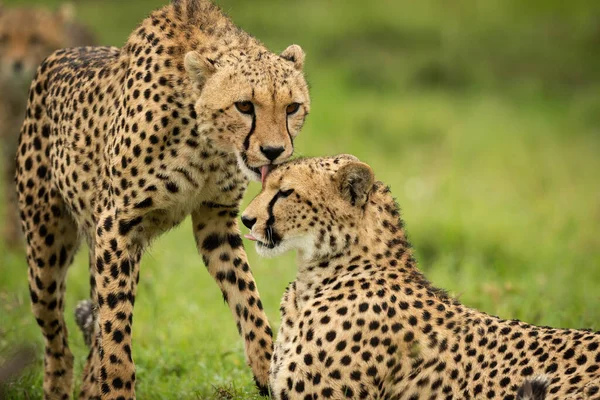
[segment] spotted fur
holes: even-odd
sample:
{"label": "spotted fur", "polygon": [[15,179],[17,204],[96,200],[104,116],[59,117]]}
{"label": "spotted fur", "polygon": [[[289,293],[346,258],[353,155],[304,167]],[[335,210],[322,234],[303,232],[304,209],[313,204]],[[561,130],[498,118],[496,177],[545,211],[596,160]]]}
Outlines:
{"label": "spotted fur", "polygon": [[153,13],[132,33],[123,48],[91,47],[59,50],[43,62],[32,85],[18,150],[16,178],[23,229],[26,235],[29,284],[33,311],[46,340],[44,391],[46,399],[62,399],[71,395],[73,357],[69,349],[63,315],[66,272],[82,238],[90,247],[91,295],[95,331],[79,398],[134,399],[136,376],[130,339],[141,257],[150,240],[178,224],[191,213],[196,244],[208,270],[221,289],[244,340],[246,356],[259,387],[266,388],[272,348],[272,334],[242,245],[237,222],[239,204],[250,178],[258,179],[258,167],[282,162],[293,153],[293,142],[309,110],[309,96],[302,70],[304,54],[299,46],[291,45],[279,56],[268,51],[261,43],[235,26],[219,9],[207,0],[179,0]]}
{"label": "spotted fur", "polygon": [[29,7],[4,8],[0,1],[0,135],[2,187],[5,198],[5,215],[2,225],[2,239],[8,248],[16,248],[21,245],[16,193],[14,188],[15,162],[19,132],[26,108],[28,88],[37,68],[44,58],[59,48],[94,44],[94,38],[87,28],[74,21],[74,11],[71,5],[63,5],[57,12],[51,12],[43,8]]}
{"label": "spotted fur", "polygon": [[[270,371],[270,385],[275,399],[461,399],[555,399],[600,399],[600,332],[532,326],[516,320],[507,321],[464,306],[443,291],[432,286],[417,268],[398,208],[388,188],[375,180],[371,168],[350,155],[294,161],[278,167],[267,178],[264,189],[245,210],[242,220],[251,230],[249,238],[257,239],[257,252],[269,257],[285,250],[298,250],[298,271],[296,280],[289,285],[281,302],[281,322]],[[548,380],[536,379],[537,375],[545,375]]]}

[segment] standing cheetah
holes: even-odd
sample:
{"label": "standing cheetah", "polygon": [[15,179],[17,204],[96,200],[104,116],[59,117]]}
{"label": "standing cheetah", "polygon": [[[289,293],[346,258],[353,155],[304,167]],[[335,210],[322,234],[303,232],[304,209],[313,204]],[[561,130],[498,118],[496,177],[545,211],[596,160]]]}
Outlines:
{"label": "standing cheetah", "polygon": [[289,285],[281,303],[281,322],[270,371],[270,385],[275,399],[397,399],[401,400],[448,399],[545,399],[600,400],[600,333],[532,326],[519,321],[506,321],[467,307],[430,284],[416,267],[398,208],[388,188],[375,180],[371,168],[350,155],[300,160],[280,165],[267,177],[263,191],[253,200],[241,219],[251,231],[247,238],[257,241],[258,254],[270,256],[294,249],[298,251],[298,278]]}
{"label": "standing cheetah", "polygon": [[31,87],[27,115],[20,135],[16,178],[23,229],[26,235],[31,306],[45,339],[44,394],[46,399],[61,399],[71,396],[73,357],[67,344],[67,332],[63,316],[66,272],[83,237],[90,248],[91,292],[97,321],[93,343],[85,370],[80,398],[134,399],[136,377],[131,348],[131,331],[141,255],[151,239],[175,226],[191,213],[196,244],[208,270],[221,289],[244,340],[247,359],[259,387],[266,390],[273,338],[240,238],[237,220],[239,204],[250,179],[259,179],[270,167],[293,155],[295,139],[309,111],[309,95],[303,72],[304,53],[298,45],[292,45],[278,55],[269,52],[262,44],[237,27],[209,0],[175,0],[152,14],[132,33],[123,48],[91,47],[57,51],[42,64]]}
{"label": "standing cheetah", "polygon": [[37,68],[44,58],[59,48],[94,44],[94,37],[84,26],[74,22],[74,8],[66,3],[55,12],[35,7],[26,7],[4,8],[0,2],[0,145],[2,149],[0,153],[2,174],[1,187],[5,197],[5,214],[1,228],[2,239],[8,248],[16,248],[20,243],[20,231],[16,197],[14,186],[15,160],[19,131],[25,115],[28,89]]}

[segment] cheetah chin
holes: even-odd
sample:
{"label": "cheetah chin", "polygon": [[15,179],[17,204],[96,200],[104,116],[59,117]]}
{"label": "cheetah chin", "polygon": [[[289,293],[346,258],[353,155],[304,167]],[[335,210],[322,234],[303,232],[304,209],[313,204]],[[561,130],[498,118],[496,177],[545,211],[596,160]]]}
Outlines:
{"label": "cheetah chin", "polygon": [[256,243],[255,247],[257,252],[261,257],[270,258],[274,258],[294,249],[299,249],[299,254],[301,254],[301,258],[311,258],[314,251],[313,241],[307,236],[302,236],[288,239],[284,239],[273,245],[268,245],[258,240],[254,239]]}
{"label": "cheetah chin", "polygon": [[313,241],[310,236],[305,235],[286,239],[282,239],[275,241],[270,241],[270,244],[266,239],[259,238],[251,232],[245,235],[245,238],[255,242],[255,247],[257,252],[261,257],[272,258],[279,256],[291,250],[297,249],[301,258],[303,259],[312,257],[315,252]]}

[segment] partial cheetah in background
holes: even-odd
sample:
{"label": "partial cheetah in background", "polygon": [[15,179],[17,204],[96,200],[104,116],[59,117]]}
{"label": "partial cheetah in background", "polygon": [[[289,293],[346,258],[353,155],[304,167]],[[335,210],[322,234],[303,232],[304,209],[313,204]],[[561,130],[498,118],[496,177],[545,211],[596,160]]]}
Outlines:
{"label": "partial cheetah in background", "polygon": [[263,191],[253,200],[243,214],[242,221],[251,231],[247,238],[257,241],[256,252],[267,257],[289,250],[298,250],[298,278],[289,285],[281,303],[281,324],[274,350],[270,373],[272,393],[276,399],[396,399],[400,400],[449,399],[459,400],[478,399],[575,399],[600,400],[600,332],[532,326],[519,321],[506,321],[467,307],[430,284],[417,268],[398,208],[388,188],[376,181],[370,167],[352,156],[342,156],[296,160],[277,167],[266,179]]}
{"label": "partial cheetah in background", "polygon": [[30,7],[4,8],[0,2],[0,133],[2,188],[5,198],[4,215],[1,232],[3,241],[10,248],[16,248],[21,241],[16,195],[14,188],[15,158],[19,133],[25,114],[28,90],[37,68],[44,58],[57,49],[94,44],[95,40],[87,28],[74,22],[74,8],[69,4],[65,4],[56,12],[51,12],[43,8]]}
{"label": "partial cheetah in background", "polygon": [[96,331],[79,398],[134,399],[136,375],[131,348],[133,312],[141,255],[151,239],[177,225],[191,213],[197,247],[227,301],[245,344],[246,356],[258,385],[265,393],[272,350],[272,334],[244,251],[237,221],[239,204],[250,178],[258,180],[272,166],[292,156],[295,138],[308,115],[310,100],[303,72],[304,53],[298,45],[290,46],[279,55],[269,52],[261,43],[234,25],[220,10],[207,0],[174,0],[171,4],[153,13],[132,33],[123,48],[81,48],[57,51],[42,64],[33,83],[19,145],[17,179],[20,207],[26,238],[32,308],[46,340],[44,391],[47,400],[71,396],[73,357],[69,349],[63,313],[66,272],[83,236],[91,249],[91,297],[95,304]]}

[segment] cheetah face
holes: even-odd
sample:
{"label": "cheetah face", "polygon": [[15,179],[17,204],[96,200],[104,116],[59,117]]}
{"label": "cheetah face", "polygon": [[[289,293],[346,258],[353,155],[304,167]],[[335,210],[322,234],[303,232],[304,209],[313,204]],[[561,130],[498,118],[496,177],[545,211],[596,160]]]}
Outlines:
{"label": "cheetah face", "polygon": [[56,50],[62,47],[66,39],[65,25],[71,17],[70,12],[66,8],[54,13],[41,9],[28,9],[24,8],[4,9],[0,4],[0,81],[5,89],[18,91],[20,95],[26,92],[38,66],[44,58]]}
{"label": "cheetah face", "polygon": [[247,238],[256,242],[256,249],[260,255],[269,257],[278,255],[289,250],[297,249],[302,259],[314,261],[337,253],[344,249],[356,235],[364,211],[364,207],[374,183],[374,177],[371,168],[351,155],[340,155],[336,157],[303,159],[288,162],[277,167],[267,177],[261,193],[249,204],[242,217],[242,223],[251,230]]}
{"label": "cheetah face", "polygon": [[185,67],[192,80],[197,84],[199,96],[195,106],[199,131],[219,149],[236,155],[240,169],[252,180],[259,180],[262,172],[288,159],[294,153],[294,140],[302,127],[310,108],[310,100],[306,81],[302,70],[303,66],[304,54],[300,46],[292,45],[279,56],[262,50],[248,53],[241,51],[214,61],[195,52],[188,53],[185,58]]}

